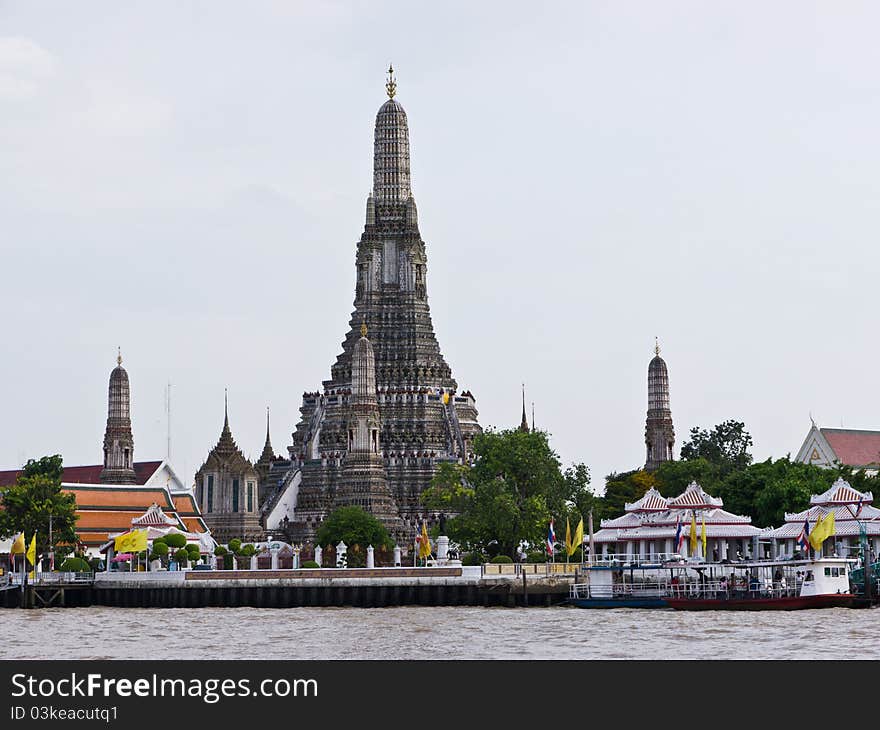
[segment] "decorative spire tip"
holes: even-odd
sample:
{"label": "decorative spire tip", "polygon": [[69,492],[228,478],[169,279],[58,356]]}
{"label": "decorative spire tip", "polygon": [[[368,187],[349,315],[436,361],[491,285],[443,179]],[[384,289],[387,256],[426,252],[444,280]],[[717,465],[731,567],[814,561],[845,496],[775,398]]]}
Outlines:
{"label": "decorative spire tip", "polygon": [[121,347],[118,347],[118,349],[117,364],[121,366],[122,362],[121,349]]}
{"label": "decorative spire tip", "polygon": [[366,324],[362,323],[360,330],[361,334],[361,336],[365,338],[367,334],[368,329]]}
{"label": "decorative spire tip", "polygon": [[389,64],[388,75],[388,79],[385,86],[389,99],[393,99],[396,94],[397,85],[393,75],[393,66]]}
{"label": "decorative spire tip", "polygon": [[660,350],[659,341],[658,337],[655,336],[655,355],[659,356],[660,354]]}

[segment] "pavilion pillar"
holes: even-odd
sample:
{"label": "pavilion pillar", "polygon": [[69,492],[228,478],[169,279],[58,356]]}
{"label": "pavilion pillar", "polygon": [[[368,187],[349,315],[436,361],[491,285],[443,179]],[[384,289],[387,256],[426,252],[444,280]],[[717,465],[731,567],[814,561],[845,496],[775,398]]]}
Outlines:
{"label": "pavilion pillar", "polygon": [[279,554],[277,550],[270,550],[271,558],[271,570],[279,570]]}
{"label": "pavilion pillar", "polygon": [[634,550],[635,546],[634,547],[633,541],[626,541],[626,554],[627,562],[631,562],[633,558],[634,554]]}
{"label": "pavilion pillar", "polygon": [[601,545],[601,554],[603,558],[607,558],[608,552],[608,543],[604,541]]}
{"label": "pavilion pillar", "polygon": [[667,555],[672,554],[673,550],[672,545],[673,541],[671,537],[664,540],[664,551]]}
{"label": "pavilion pillar", "polygon": [[645,560],[647,556],[647,540],[639,540],[638,543],[639,557],[641,561]]}

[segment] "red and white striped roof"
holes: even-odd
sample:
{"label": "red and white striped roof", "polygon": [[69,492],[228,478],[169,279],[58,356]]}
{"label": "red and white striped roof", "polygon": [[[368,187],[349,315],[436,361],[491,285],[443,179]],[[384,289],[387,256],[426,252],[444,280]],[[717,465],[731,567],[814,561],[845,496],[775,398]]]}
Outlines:
{"label": "red and white striped roof", "polygon": [[811,505],[844,505],[849,504],[856,505],[860,503],[864,505],[872,503],[873,499],[871,492],[862,493],[855,489],[846,481],[842,478],[838,478],[834,483],[827,491],[820,495],[813,495],[810,501]]}
{"label": "red and white striped roof", "polygon": [[672,509],[709,509],[723,506],[723,499],[710,496],[697,482],[693,481],[680,496],[668,499],[668,506]]}
{"label": "red and white striped roof", "polygon": [[139,528],[148,527],[159,527],[178,526],[178,521],[166,515],[161,507],[154,503],[144,514],[139,517],[132,519],[132,525]]}
{"label": "red and white striped roof", "polygon": [[669,509],[667,498],[663,497],[656,489],[652,487],[645,494],[642,498],[633,503],[625,503],[624,507],[626,512],[656,512],[665,511]]}

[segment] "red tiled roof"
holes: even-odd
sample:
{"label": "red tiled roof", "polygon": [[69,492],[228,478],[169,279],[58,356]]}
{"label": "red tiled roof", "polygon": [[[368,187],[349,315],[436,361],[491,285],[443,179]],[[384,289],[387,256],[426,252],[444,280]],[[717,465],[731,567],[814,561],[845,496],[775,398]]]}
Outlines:
{"label": "red tiled roof", "polygon": [[861,467],[880,463],[880,431],[873,431],[823,428],[819,431],[828,442],[839,461],[845,465]]}
{"label": "red tiled roof", "polygon": [[[100,474],[103,469],[103,465],[76,466],[64,467],[61,482],[80,484],[100,484]],[[154,474],[161,464],[161,461],[149,461],[147,462],[135,462],[134,467],[137,485],[144,485],[150,477]],[[0,487],[13,485],[22,470],[14,470],[0,471]]]}

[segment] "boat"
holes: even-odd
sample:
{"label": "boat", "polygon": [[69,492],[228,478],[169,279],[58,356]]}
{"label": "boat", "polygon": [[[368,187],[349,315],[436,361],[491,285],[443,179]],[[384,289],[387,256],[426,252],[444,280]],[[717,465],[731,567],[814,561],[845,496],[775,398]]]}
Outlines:
{"label": "boat", "polygon": [[790,610],[841,607],[853,607],[855,599],[850,587],[850,574],[855,561],[847,558],[833,557],[823,557],[815,559],[755,562],[743,565],[744,575],[738,577],[735,573],[719,577],[701,574],[699,580],[670,581],[665,603],[668,607],[678,610]]}
{"label": "boat", "polygon": [[608,555],[598,556],[591,562],[580,567],[579,572],[586,580],[571,585],[567,605],[586,608],[667,608],[666,599],[669,593],[667,571],[677,569],[684,559],[678,554],[664,554],[646,558],[629,555]]}

